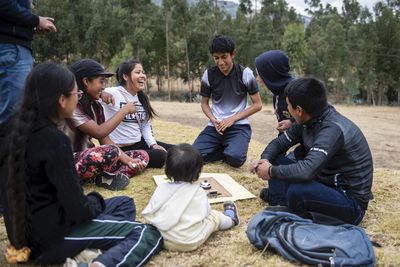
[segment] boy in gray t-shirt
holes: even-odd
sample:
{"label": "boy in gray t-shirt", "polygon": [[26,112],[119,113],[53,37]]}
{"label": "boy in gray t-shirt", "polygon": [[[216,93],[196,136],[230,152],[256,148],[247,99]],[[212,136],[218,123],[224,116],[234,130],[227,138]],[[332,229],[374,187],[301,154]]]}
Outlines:
{"label": "boy in gray t-shirt", "polygon": [[[236,53],[234,41],[228,36],[216,35],[209,45],[209,50],[214,60],[216,66],[208,69],[204,72],[201,82],[201,91],[202,99],[201,106],[204,113],[210,120],[207,126],[198,136],[193,145],[202,155],[205,162],[210,162],[222,160],[234,167],[241,167],[246,160],[248,147],[251,136],[251,129],[247,117],[262,109],[262,104],[258,89],[257,82],[251,70],[233,62]],[[247,107],[247,94],[249,94],[252,104]],[[212,101],[212,108],[209,103],[210,97]]]}

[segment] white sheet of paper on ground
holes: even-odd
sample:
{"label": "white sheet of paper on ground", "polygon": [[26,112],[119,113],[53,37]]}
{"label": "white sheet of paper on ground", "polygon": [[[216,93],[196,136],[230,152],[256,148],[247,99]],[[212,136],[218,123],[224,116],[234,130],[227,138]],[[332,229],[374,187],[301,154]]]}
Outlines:
{"label": "white sheet of paper on ground", "polygon": [[[228,200],[237,201],[237,200],[255,198],[255,196],[231,177],[227,174],[223,173],[202,173],[199,178],[211,177],[218,181],[219,184],[225,188],[232,196],[230,197],[223,197],[209,198],[209,203],[218,203],[223,202]],[[169,181],[165,175],[154,175],[153,178],[156,184],[164,183]]]}

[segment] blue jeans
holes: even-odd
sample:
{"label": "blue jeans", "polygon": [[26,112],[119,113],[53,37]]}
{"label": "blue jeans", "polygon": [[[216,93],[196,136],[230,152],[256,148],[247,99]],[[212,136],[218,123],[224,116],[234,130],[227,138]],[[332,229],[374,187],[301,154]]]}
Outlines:
{"label": "blue jeans", "polygon": [[202,155],[205,162],[210,162],[222,160],[234,167],[239,167],[243,165],[247,158],[247,153],[252,131],[250,125],[247,124],[243,125],[233,125],[224,131],[223,136],[217,132],[214,126],[207,126],[198,136],[193,145],[197,149],[199,150]]}
{"label": "blue jeans", "polygon": [[31,50],[22,46],[12,44],[0,43],[0,125],[8,121],[17,108],[19,103],[22,99],[23,92],[26,78],[33,66],[33,59]]}
{"label": "blue jeans", "polygon": [[[292,183],[276,180],[269,180],[269,196],[272,203],[271,205],[287,205],[295,213],[301,215],[310,212],[325,215],[336,218],[344,222],[356,225],[360,223],[366,211],[360,207],[356,200],[339,187],[331,187],[313,180],[313,181],[302,183]],[[295,163],[282,155],[277,160],[273,162],[273,165],[289,165],[287,164]]]}

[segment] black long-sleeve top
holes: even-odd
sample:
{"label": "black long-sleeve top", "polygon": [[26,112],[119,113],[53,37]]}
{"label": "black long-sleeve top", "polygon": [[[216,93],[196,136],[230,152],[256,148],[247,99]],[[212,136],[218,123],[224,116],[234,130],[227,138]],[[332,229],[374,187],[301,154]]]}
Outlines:
{"label": "black long-sleeve top", "polygon": [[31,1],[27,0],[2,0],[0,3],[0,43],[8,43],[21,45],[31,49],[31,42],[33,38],[34,31],[34,27],[38,26],[39,22],[39,16],[32,14],[31,7]]}
{"label": "black long-sleeve top", "polygon": [[40,124],[37,128],[36,128],[28,141],[26,152],[26,159],[27,167],[26,171],[28,180],[29,204],[32,222],[31,223],[32,230],[29,245],[34,254],[40,253],[63,238],[69,231],[71,226],[83,223],[98,216],[104,208],[104,200],[99,193],[91,193],[86,196],[84,194],[74,164],[70,142],[67,136],[57,129],[56,125],[50,122]]}
{"label": "black long-sleeve top", "polygon": [[273,166],[271,170],[271,178],[276,179],[290,181],[307,181],[315,179],[331,187],[340,186],[356,199],[360,205],[366,208],[368,201],[373,198],[371,190],[373,177],[373,169],[372,156],[367,142],[361,130],[351,121],[336,111],[332,106],[328,106],[321,116],[313,119],[304,125],[300,125],[295,123],[286,131],[270,143],[263,152],[261,158],[267,159],[271,162],[281,153],[285,152],[294,145],[302,143],[306,152],[304,158],[299,159],[296,163],[288,165]]}

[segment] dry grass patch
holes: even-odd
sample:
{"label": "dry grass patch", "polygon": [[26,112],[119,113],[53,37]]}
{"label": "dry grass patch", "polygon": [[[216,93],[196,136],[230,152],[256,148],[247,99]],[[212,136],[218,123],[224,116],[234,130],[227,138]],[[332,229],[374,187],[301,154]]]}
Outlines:
{"label": "dry grass patch", "polygon": [[[270,252],[263,253],[252,246],[249,242],[245,233],[250,218],[256,213],[265,207],[264,203],[258,199],[243,200],[237,202],[241,222],[241,226],[225,231],[220,231],[213,234],[207,242],[196,251],[183,253],[163,251],[151,260],[148,266],[254,266],[297,266]],[[379,266],[400,266],[400,258],[398,254],[400,247],[400,211],[400,172],[386,169],[376,169],[374,177],[374,185],[373,189],[375,198],[371,203],[365,218],[361,226],[365,227],[371,239],[380,243],[383,247],[375,249]],[[123,193],[134,198],[137,208],[137,219],[142,220],[141,212],[150,198],[155,188],[155,184],[152,178],[153,175],[163,174],[163,169],[149,169],[140,175],[133,177],[127,190],[120,192],[107,191],[89,185],[85,189],[86,193],[95,189],[100,192],[106,197],[112,197]],[[184,142],[191,143],[202,129],[196,127],[184,126],[178,123],[156,120],[153,125],[157,140],[175,144]],[[259,189],[266,184],[255,176],[247,172],[248,164],[238,169],[232,168],[225,164],[216,163],[204,165],[203,172],[220,172],[228,174],[255,195],[258,195]],[[248,156],[249,160],[258,159],[265,145],[253,140],[250,144]],[[0,250],[3,251],[7,243],[3,225],[2,230]],[[222,204],[214,204],[212,208],[223,211]],[[0,266],[5,266],[4,257],[0,262]]]}

